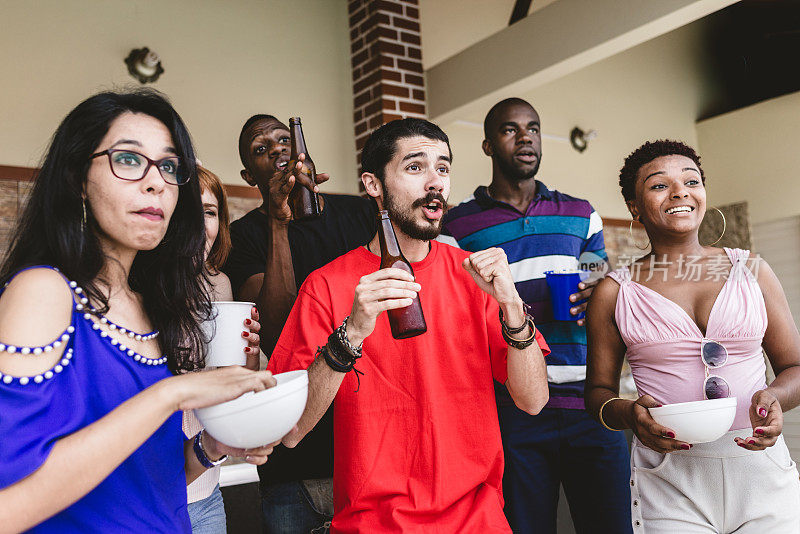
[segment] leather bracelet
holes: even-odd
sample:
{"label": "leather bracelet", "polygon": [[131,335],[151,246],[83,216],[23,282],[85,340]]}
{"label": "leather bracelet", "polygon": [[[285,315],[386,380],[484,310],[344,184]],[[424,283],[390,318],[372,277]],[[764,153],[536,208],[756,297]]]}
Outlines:
{"label": "leather bracelet", "polygon": [[[351,371],[355,372],[357,380],[357,387],[355,392],[358,392],[360,388],[360,375],[365,374],[355,368],[356,359],[353,359],[346,363],[342,363],[331,353],[330,346],[326,345],[327,346],[322,346],[317,349],[317,356],[322,355],[326,364],[334,371],[342,373],[347,373]],[[334,337],[333,333],[330,337]]]}
{"label": "leather bracelet", "polygon": [[[516,334],[521,333],[525,329],[528,324],[527,320],[523,322],[522,326],[513,328],[507,325],[504,320],[504,315],[501,307],[499,311],[499,315],[500,321],[506,331],[510,334]],[[530,315],[531,308],[527,303],[523,302],[523,311],[526,316]]]}
{"label": "leather bracelet", "polygon": [[347,317],[342,324],[328,336],[327,348],[338,361],[346,365],[355,363],[362,355],[362,351],[361,347],[355,347],[349,340],[346,335],[346,327]]}
{"label": "leather bracelet", "polygon": [[603,418],[603,410],[607,404],[613,401],[618,400],[626,400],[620,397],[612,397],[604,402],[601,406],[599,410],[598,415],[599,420],[603,426],[607,429],[611,431],[622,431],[622,429],[617,429],[613,428],[606,424]]}
{"label": "leather bracelet", "polygon": [[357,358],[345,347],[335,332],[328,337],[328,342],[325,346],[327,351],[331,353],[331,355],[343,365],[347,365],[355,362]]}
{"label": "leather bracelet", "polygon": [[524,328],[529,326],[531,330],[531,335],[527,338],[523,340],[516,339],[511,336],[508,329],[505,324],[501,322],[501,330],[503,338],[510,347],[520,350],[523,350],[529,346],[535,341],[536,333],[536,329],[531,315],[527,314],[525,316],[525,323],[519,331],[521,332]]}
{"label": "leather bracelet", "polygon": [[193,443],[193,450],[199,462],[208,469],[218,466],[223,463],[228,459],[228,455],[224,455],[219,459],[215,461],[210,459],[207,455],[202,444],[202,435],[205,430],[201,430],[194,438]]}
{"label": "leather bracelet", "polygon": [[343,363],[331,354],[331,352],[327,346],[322,346],[317,349],[317,354],[322,355],[327,365],[334,371],[342,373],[346,373],[353,369],[355,361],[352,361],[348,363]]}

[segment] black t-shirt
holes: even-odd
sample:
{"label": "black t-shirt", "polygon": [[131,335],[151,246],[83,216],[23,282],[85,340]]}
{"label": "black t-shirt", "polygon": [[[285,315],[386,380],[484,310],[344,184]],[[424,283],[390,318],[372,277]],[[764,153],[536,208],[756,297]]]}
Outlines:
{"label": "black t-shirt", "polygon": [[[290,222],[288,228],[288,239],[298,289],[310,273],[349,251],[366,244],[377,232],[377,209],[373,200],[355,196],[325,194],[324,199],[324,209],[320,218]],[[330,478],[333,473],[333,415],[331,407],[311,432],[292,450],[280,445],[275,448],[267,463],[258,467],[262,490],[267,484],[309,479]],[[250,276],[264,272],[270,236],[270,223],[268,215],[256,208],[231,224],[232,251],[223,269],[229,278],[236,293]]]}

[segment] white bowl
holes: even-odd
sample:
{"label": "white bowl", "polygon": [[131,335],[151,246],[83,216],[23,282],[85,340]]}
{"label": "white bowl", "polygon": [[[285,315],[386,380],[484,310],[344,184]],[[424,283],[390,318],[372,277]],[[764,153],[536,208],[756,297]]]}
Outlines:
{"label": "white bowl", "polygon": [[243,449],[263,446],[283,438],[299,420],[304,410],[308,394],[308,374],[304,369],[275,375],[277,386],[256,393],[250,392],[230,401],[212,406],[195,410],[195,414],[208,433],[220,442],[229,446]]}
{"label": "white bowl", "polygon": [[737,400],[735,396],[726,398],[696,401],[682,403],[670,404],[655,408],[649,408],[649,412],[655,421],[675,432],[677,440],[686,442],[691,444],[715,441],[729,431],[736,414]]}

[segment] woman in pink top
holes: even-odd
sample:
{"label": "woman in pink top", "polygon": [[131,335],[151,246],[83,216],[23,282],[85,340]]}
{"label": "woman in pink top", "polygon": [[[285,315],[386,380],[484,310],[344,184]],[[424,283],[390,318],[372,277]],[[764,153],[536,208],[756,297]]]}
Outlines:
{"label": "woman in pink top", "polygon": [[[629,155],[619,175],[622,192],[632,217],[645,225],[652,252],[613,273],[597,286],[587,312],[588,360],[585,398],[588,411],[613,430],[630,428],[635,435],[632,450],[632,511],[634,532],[677,533],[755,532],[770,529],[777,533],[800,533],[800,480],[782,436],[783,412],[800,404],[800,338],[779,281],[767,264],[747,251],[701,246],[697,233],[706,211],[706,189],[699,157],[692,148],[676,141],[658,141],[645,144]],[[677,440],[673,431],[656,423],[649,414],[648,407],[727,396],[737,397],[737,413],[730,431],[715,442],[691,445]],[[640,397],[636,402],[617,398],[622,361],[627,355]],[[777,378],[767,387],[762,347],[769,358]]]}

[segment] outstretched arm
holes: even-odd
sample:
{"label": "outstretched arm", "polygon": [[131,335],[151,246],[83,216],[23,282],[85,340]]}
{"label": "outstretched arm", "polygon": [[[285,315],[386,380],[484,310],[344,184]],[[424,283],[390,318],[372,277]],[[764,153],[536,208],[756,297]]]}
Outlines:
{"label": "outstretched arm", "polygon": [[[36,470],[0,489],[0,532],[16,532],[26,530],[66,508],[91,491],[158,429],[175,410],[207,406],[230,400],[248,391],[262,390],[276,383],[269,373],[256,373],[240,367],[223,370],[188,374],[165,379],[135,395],[95,422],[57,439],[41,463],[33,455],[25,461]],[[51,270],[37,269],[20,273],[9,286],[0,301],[0,340],[20,346],[43,346],[61,333],[68,324],[72,306],[72,296],[60,275]],[[59,413],[45,408],[38,415],[38,419],[13,420],[20,416],[9,410],[3,412],[4,424],[14,426],[3,435],[3,443],[10,444],[21,435],[28,443],[51,438],[45,434],[59,425]],[[41,375],[60,362],[65,345],[35,356],[4,352],[0,354],[0,372],[6,375],[20,377]],[[66,380],[65,373],[74,372],[74,366],[48,379],[53,381]],[[3,398],[12,403],[16,389],[9,389]],[[82,396],[89,395],[84,391],[62,391],[63,394]],[[44,395],[54,395],[54,390],[35,390]],[[47,399],[50,407],[60,400],[54,397]],[[32,394],[28,389],[26,400]]]}

